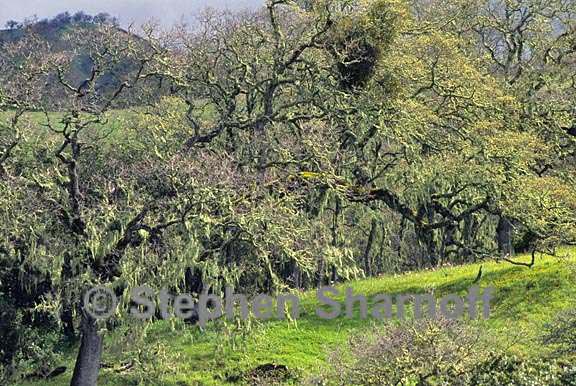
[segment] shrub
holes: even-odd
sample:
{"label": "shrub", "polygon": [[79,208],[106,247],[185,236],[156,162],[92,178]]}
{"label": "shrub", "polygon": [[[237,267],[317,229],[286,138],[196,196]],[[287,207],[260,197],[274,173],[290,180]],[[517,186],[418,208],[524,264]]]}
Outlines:
{"label": "shrub", "polygon": [[489,358],[479,363],[461,379],[456,384],[470,386],[516,385],[521,386],[541,385],[558,386],[576,386],[576,366],[566,364],[552,360],[545,361],[541,360],[525,360],[516,356],[505,354],[491,354]]}
{"label": "shrub", "polygon": [[318,385],[402,385],[425,386],[491,386],[498,385],[521,386],[576,386],[576,364],[552,359],[545,360],[541,358],[527,359],[500,351],[497,349],[489,351],[490,342],[480,342],[479,331],[458,321],[441,320],[437,321],[428,320],[408,323],[395,327],[379,328],[369,334],[352,338],[347,349],[335,351],[329,358],[333,369],[322,379],[312,381]]}
{"label": "shrub", "polygon": [[412,322],[393,328],[380,328],[368,335],[353,338],[350,342],[350,350],[334,352],[330,359],[335,371],[329,376],[331,380],[343,385],[392,385],[403,384],[430,385],[450,385],[472,367],[477,360],[481,359],[483,353],[476,349],[479,338],[478,333],[460,322],[444,320],[436,321],[424,321]]}
{"label": "shrub", "polygon": [[576,309],[571,309],[559,314],[557,318],[545,326],[546,332],[543,338],[543,343],[548,345],[555,346],[557,355],[576,355]]}
{"label": "shrub", "polygon": [[[13,338],[13,345],[9,354],[0,364],[0,384],[23,378],[44,378],[51,374],[61,361],[61,357],[55,350],[59,340],[57,334],[25,325],[21,323],[21,318],[17,317],[15,325],[12,330]],[[0,350],[0,354],[7,354],[2,352]]]}

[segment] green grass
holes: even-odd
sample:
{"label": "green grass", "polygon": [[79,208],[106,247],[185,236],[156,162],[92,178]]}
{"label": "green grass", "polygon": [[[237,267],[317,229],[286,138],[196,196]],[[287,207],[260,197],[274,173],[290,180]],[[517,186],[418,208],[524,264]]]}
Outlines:
{"label": "green grass", "polygon": [[[262,364],[272,363],[285,365],[303,379],[318,373],[325,367],[327,354],[336,347],[346,344],[349,337],[375,325],[377,321],[341,318],[331,321],[321,320],[313,314],[317,305],[314,293],[303,293],[301,297],[303,310],[301,318],[295,322],[266,322],[252,325],[248,334],[234,347],[219,329],[211,325],[204,331],[176,323],[160,322],[151,325],[144,342],[132,345],[152,345],[161,341],[167,346],[166,354],[155,354],[158,376],[151,384],[182,385],[223,385],[228,377],[241,374]],[[547,350],[537,342],[543,325],[564,309],[576,306],[576,286],[574,266],[576,262],[576,250],[565,249],[559,252],[563,258],[541,257],[532,269],[494,262],[484,263],[481,287],[493,286],[497,289],[490,320],[472,322],[503,345],[520,355],[535,356],[546,354]],[[478,273],[479,265],[475,264],[415,273],[356,281],[344,284],[340,288],[352,287],[355,293],[369,296],[381,293],[393,294],[422,293],[433,289],[437,297],[451,293],[465,294]],[[123,375],[110,370],[102,370],[100,385],[124,385],[136,381],[130,371]],[[106,339],[107,361],[119,362],[122,355],[112,353],[119,345],[121,331]],[[68,383],[73,363],[71,354],[68,373],[50,382],[40,382],[44,385],[64,385]],[[529,260],[526,255],[519,260]]]}
{"label": "green grass", "polygon": [[[135,143],[138,137],[138,131],[135,127],[139,113],[135,110],[110,110],[102,118],[102,122],[90,125],[84,129],[81,135],[81,141],[95,145],[102,150],[117,151],[118,147],[130,143]],[[61,130],[65,127],[63,123],[64,113],[51,112],[47,115],[42,112],[27,112],[18,120],[18,127],[22,138],[15,151],[28,151],[45,147],[54,152],[60,147],[64,139],[62,134],[56,133],[49,129],[48,122],[56,130]],[[0,111],[0,135],[7,135],[10,139],[15,138],[10,123],[15,113],[11,111]],[[94,117],[84,115],[82,120],[90,120]]]}

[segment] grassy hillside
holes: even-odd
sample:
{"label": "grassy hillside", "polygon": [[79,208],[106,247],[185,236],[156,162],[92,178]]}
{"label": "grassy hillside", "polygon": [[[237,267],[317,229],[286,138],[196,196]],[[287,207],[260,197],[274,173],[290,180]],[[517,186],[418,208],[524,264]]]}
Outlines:
{"label": "grassy hillside", "polygon": [[[245,335],[235,336],[233,326],[210,325],[205,332],[174,322],[161,322],[150,325],[144,340],[132,345],[131,353],[118,354],[122,341],[130,341],[129,326],[107,339],[107,353],[105,361],[113,366],[103,371],[100,385],[116,385],[137,384],[139,377],[134,370],[122,370],[122,364],[128,361],[137,362],[145,356],[154,364],[146,369],[144,380],[153,384],[180,385],[213,385],[228,384],[249,374],[252,369],[265,364],[285,365],[294,377],[292,383],[297,384],[325,369],[327,354],[335,347],[345,345],[350,337],[374,326],[376,321],[340,318],[332,321],[321,320],[313,314],[317,305],[314,293],[301,294],[303,310],[301,319],[295,322],[279,322],[253,323]],[[517,354],[533,357],[546,354],[548,348],[541,346],[537,339],[545,323],[563,310],[576,305],[576,283],[575,278],[576,250],[564,249],[559,252],[559,257],[540,257],[533,270],[504,263],[491,262],[483,265],[483,276],[480,282],[481,287],[493,286],[497,289],[490,320],[473,322],[488,336],[494,337],[502,346]],[[350,282],[341,288],[352,287],[356,294],[373,295],[380,293],[394,294],[419,293],[434,290],[436,297],[451,293],[465,294],[477,275],[480,265],[468,265],[402,275]],[[29,383],[25,385],[66,385],[71,375],[70,367],[66,373],[49,382]],[[72,357],[68,357],[68,366],[73,366]]]}

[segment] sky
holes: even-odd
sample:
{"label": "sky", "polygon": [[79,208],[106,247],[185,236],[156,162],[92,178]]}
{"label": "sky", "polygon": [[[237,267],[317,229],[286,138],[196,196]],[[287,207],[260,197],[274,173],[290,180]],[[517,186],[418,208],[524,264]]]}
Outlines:
{"label": "sky", "polygon": [[207,7],[225,9],[238,9],[253,8],[263,4],[265,0],[0,0],[0,29],[4,27],[5,23],[9,20],[23,21],[24,19],[35,15],[39,18],[49,18],[66,11],[73,13],[80,10],[93,15],[102,12],[118,17],[121,24],[125,26],[131,23],[140,24],[151,19],[158,21],[167,26],[182,20],[191,20],[195,14]]}

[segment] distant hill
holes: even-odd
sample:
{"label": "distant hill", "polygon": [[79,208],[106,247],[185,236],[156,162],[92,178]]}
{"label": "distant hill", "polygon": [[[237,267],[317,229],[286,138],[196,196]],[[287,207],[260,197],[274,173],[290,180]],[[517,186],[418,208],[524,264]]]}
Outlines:
{"label": "distant hill", "polygon": [[[121,33],[129,33],[119,27],[116,19],[106,14],[101,14],[93,16],[80,12],[73,15],[66,13],[61,14],[52,19],[34,20],[28,20],[23,23],[12,21],[7,23],[8,29],[0,30],[0,57],[6,44],[17,43],[27,31],[32,31],[48,42],[53,52],[76,52],[70,71],[66,76],[67,81],[74,87],[78,87],[90,77],[93,65],[91,58],[83,47],[74,47],[72,42],[65,37],[71,32],[76,32],[89,36],[101,25],[106,24],[116,28]],[[121,83],[121,79],[127,76],[136,64],[127,58],[106,73],[100,75],[96,84],[96,90],[98,94],[107,95],[113,92]],[[58,95],[58,92],[54,92],[59,86],[54,85],[53,91],[49,84],[46,91],[47,95]]]}

